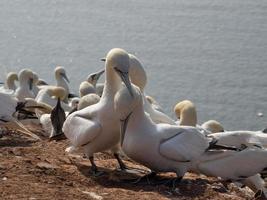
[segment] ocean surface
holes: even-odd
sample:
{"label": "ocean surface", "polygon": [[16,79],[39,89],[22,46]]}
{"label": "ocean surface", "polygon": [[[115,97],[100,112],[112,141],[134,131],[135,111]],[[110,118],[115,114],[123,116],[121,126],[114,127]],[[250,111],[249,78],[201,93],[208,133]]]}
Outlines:
{"label": "ocean surface", "polygon": [[[71,81],[71,90],[77,93],[79,83],[85,79],[87,75],[100,69],[104,66],[100,60],[112,47],[121,47],[134,54],[142,61],[148,76],[148,82],[146,93],[153,96],[162,106],[169,115],[173,117],[173,106],[179,101],[186,99],[192,100],[196,104],[199,124],[211,118],[220,121],[227,130],[247,129],[252,130],[264,129],[267,125],[267,0],[259,0],[151,0],[52,0],[48,1],[34,0],[0,0],[0,80],[4,80],[6,73],[28,67],[35,71],[44,79],[51,83],[55,83],[53,71],[56,65],[64,65]],[[257,114],[262,113],[262,118]]]}

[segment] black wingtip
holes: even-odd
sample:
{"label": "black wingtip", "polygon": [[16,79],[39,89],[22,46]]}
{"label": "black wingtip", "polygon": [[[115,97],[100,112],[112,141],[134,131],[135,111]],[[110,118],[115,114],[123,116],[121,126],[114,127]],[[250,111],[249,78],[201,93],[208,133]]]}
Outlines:
{"label": "black wingtip", "polygon": [[18,102],[16,107],[15,110],[18,111],[19,111],[24,108],[27,102],[28,101],[21,101],[19,102]]}
{"label": "black wingtip", "polygon": [[70,93],[68,94],[68,98],[73,98],[78,97],[78,95]]}
{"label": "black wingtip", "polygon": [[220,145],[216,143],[218,143],[218,139],[217,141],[214,137],[211,142],[210,141],[209,146],[206,150],[206,151],[213,150],[229,150],[236,151],[240,151],[240,149],[236,147],[232,146]]}

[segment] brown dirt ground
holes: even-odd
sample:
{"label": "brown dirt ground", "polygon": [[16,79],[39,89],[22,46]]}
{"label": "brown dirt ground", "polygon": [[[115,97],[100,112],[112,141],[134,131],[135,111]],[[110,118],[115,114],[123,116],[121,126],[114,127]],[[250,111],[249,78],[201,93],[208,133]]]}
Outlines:
{"label": "brown dirt ground", "polygon": [[[49,141],[45,138],[41,141],[36,142],[21,134],[17,133],[9,133],[0,139],[0,199],[27,199],[31,200],[38,199],[94,199],[98,200],[107,199],[190,199],[198,200],[207,199],[230,199],[234,200],[249,199],[253,199],[253,193],[247,188],[239,188],[233,184],[228,185],[227,191],[217,179],[191,173],[187,173],[183,181],[179,183],[175,191],[171,191],[170,187],[163,185],[158,186],[154,185],[126,183],[123,180],[141,176],[141,174],[131,174],[116,170],[117,164],[116,160],[108,153],[98,153],[96,156],[96,164],[107,173],[101,177],[93,178],[89,170],[90,162],[81,155],[83,154],[69,155],[65,153],[65,149],[68,145],[68,140],[54,141]],[[130,167],[145,168],[129,160],[124,161]],[[30,127],[36,134],[40,135],[41,131],[39,127]],[[175,176],[169,172],[168,174],[162,174],[159,176],[170,178]]]}

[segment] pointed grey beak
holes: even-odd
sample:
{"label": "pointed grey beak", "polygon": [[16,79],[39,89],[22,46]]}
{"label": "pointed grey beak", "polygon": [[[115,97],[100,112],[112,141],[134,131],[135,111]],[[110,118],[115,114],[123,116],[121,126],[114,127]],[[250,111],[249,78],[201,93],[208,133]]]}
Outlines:
{"label": "pointed grey beak", "polygon": [[101,75],[106,71],[104,70],[102,70],[92,75],[93,81],[95,84],[96,84]]}
{"label": "pointed grey beak", "polygon": [[61,73],[61,75],[69,84],[70,82],[66,74],[65,73]]}
{"label": "pointed grey beak", "polygon": [[33,79],[31,77],[29,80],[29,89],[32,90],[33,86]]}
{"label": "pointed grey beak", "polygon": [[126,131],[128,123],[129,120],[132,113],[132,111],[124,120],[120,120],[120,131],[121,139],[120,137],[121,141],[121,145],[122,147],[123,143],[125,136]]}
{"label": "pointed grey beak", "polygon": [[100,59],[102,60],[100,61],[104,61],[105,63],[106,59],[105,57]]}
{"label": "pointed grey beak", "polygon": [[0,84],[4,84],[4,82],[0,82]]}
{"label": "pointed grey beak", "polygon": [[115,70],[118,74],[126,86],[131,96],[134,97],[133,91],[131,83],[129,79],[128,72],[123,72],[116,68],[114,68]]}

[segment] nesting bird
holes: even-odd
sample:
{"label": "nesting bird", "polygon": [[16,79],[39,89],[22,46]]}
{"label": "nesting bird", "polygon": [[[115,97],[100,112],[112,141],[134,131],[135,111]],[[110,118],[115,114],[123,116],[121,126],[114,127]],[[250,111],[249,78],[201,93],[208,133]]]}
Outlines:
{"label": "nesting bird", "polygon": [[7,75],[4,87],[6,88],[4,89],[7,89],[15,91],[17,87],[15,83],[15,81],[18,81],[18,75],[14,72],[9,72]]}
{"label": "nesting bird", "polygon": [[178,119],[179,119],[178,124],[182,126],[182,125],[191,126],[196,126],[197,122],[197,115],[195,106],[192,102],[188,100],[184,100],[176,104],[174,108],[174,111]]}
{"label": "nesting bird", "polygon": [[[175,126],[167,124],[156,124],[144,113],[143,96],[138,88],[132,86],[132,95],[129,95],[128,89],[124,88],[118,91],[115,97],[115,110],[121,122],[121,142],[123,151],[131,158],[137,162],[144,165],[149,168],[155,173],[160,172],[175,172],[179,181],[188,170],[204,174],[210,176],[219,177],[225,180],[239,181],[245,183],[249,177],[256,175],[257,173],[265,171],[267,164],[265,157],[267,154],[267,150],[256,147],[240,149],[216,144],[217,141],[205,136],[196,128],[189,126]],[[253,181],[251,178],[249,181]]]}
{"label": "nesting bird", "polygon": [[27,69],[23,69],[19,72],[18,77],[19,84],[15,92],[15,96],[16,96],[18,100],[22,101],[26,98],[34,98],[35,96],[32,91],[33,83],[34,76],[31,70]]}
{"label": "nesting bird", "polygon": [[204,122],[201,126],[197,124],[197,115],[196,108],[194,104],[194,103],[189,100],[183,100],[175,105],[174,110],[176,117],[179,119],[176,123],[179,125],[192,126],[197,127],[200,129],[207,135],[212,134],[210,133],[222,132],[224,131],[223,127],[220,123],[215,120],[211,120]]}

